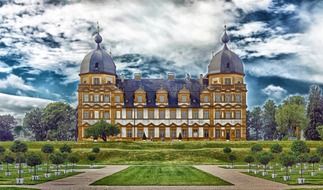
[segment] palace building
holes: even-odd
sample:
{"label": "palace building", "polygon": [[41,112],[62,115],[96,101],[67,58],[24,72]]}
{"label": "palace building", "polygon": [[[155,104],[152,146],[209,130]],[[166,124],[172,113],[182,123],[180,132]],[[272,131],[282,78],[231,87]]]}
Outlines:
{"label": "palace building", "polygon": [[201,74],[196,80],[188,76],[184,79],[177,79],[174,73],[168,73],[167,77],[159,79],[142,78],[140,73],[135,73],[133,78],[129,79],[117,74],[116,67],[111,55],[100,46],[102,39],[98,31],[95,36],[96,48],[85,56],[81,64],[80,73],[80,80],[78,88],[78,140],[84,140],[85,129],[102,119],[109,123],[116,124],[120,129],[120,134],[118,138],[128,140],[139,140],[145,135],[147,139],[162,140],[178,139],[180,135],[183,140],[246,140],[246,85],[244,79],[244,73],[243,64],[239,56],[228,48],[229,37],[225,29],[221,40],[223,44],[223,48],[213,55],[208,66],[208,70],[205,75]]}

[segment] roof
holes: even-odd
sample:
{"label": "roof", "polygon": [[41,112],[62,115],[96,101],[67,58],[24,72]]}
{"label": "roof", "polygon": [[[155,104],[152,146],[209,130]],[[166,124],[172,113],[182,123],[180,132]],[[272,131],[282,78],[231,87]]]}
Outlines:
{"label": "roof", "polygon": [[203,88],[203,85],[206,85],[207,81],[204,80],[204,84],[200,84],[199,79],[176,79],[172,80],[164,79],[143,79],[139,80],[131,79],[124,79],[123,83],[119,78],[117,81],[117,85],[124,93],[124,97],[125,107],[133,107],[134,101],[134,92],[140,87],[144,89],[146,93],[147,102],[146,107],[156,107],[156,93],[160,88],[161,86],[168,91],[168,107],[178,107],[178,95],[179,91],[183,88],[183,85],[186,85],[186,87],[190,92],[190,96],[191,102],[190,107],[200,107],[200,93]]}

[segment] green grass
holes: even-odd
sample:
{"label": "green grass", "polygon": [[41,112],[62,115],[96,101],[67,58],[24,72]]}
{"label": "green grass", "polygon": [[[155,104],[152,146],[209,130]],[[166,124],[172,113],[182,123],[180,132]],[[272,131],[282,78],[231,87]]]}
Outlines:
{"label": "green grass", "polygon": [[14,187],[10,187],[0,186],[0,190],[39,190],[37,189],[32,188],[28,188]]}
{"label": "green grass", "polygon": [[231,185],[231,184],[219,178],[190,166],[170,166],[157,165],[153,166],[132,166],[124,170],[99,180],[91,185],[102,185],[119,186],[117,185],[125,186],[148,185]]}
{"label": "green grass", "polygon": [[[22,176],[24,179],[24,184],[29,185],[33,185],[55,180],[64,178],[78,174],[82,173],[80,172],[72,172],[65,174],[64,175],[62,171],[61,174],[62,175],[56,176],[54,174],[54,170],[50,170],[51,176],[50,178],[45,178],[44,175],[45,171],[46,171],[44,166],[43,169],[44,170],[36,172],[38,176],[39,174],[40,180],[34,181],[31,180],[31,175],[32,177],[33,173],[34,172],[30,173],[27,167],[23,167],[24,174],[23,172]],[[16,183],[16,178],[18,177],[18,173],[16,168],[14,166],[10,165],[9,170],[11,172],[11,176],[5,176],[6,165],[5,167],[4,165],[4,170],[2,171],[0,171],[0,185],[15,185]],[[63,170],[63,165],[62,168]]]}
{"label": "green grass", "polygon": [[[263,170],[262,168],[257,170],[261,171],[257,174],[244,172],[245,174],[261,178],[273,181],[290,185],[298,185],[297,180],[300,176],[299,171],[300,169],[293,166],[293,171],[291,174],[289,171],[289,174],[291,178],[289,181],[285,181],[284,182],[283,177],[285,174],[285,170],[281,171],[279,166],[275,173],[277,174],[277,178],[275,179],[273,179],[271,178],[272,170],[266,170],[268,171],[268,175],[266,176],[262,176],[261,173]],[[305,179],[305,185],[323,185],[323,171],[317,171],[316,169],[316,176],[311,176],[310,174],[312,170],[312,168],[310,167],[306,170],[304,170],[304,172],[303,176]]]}

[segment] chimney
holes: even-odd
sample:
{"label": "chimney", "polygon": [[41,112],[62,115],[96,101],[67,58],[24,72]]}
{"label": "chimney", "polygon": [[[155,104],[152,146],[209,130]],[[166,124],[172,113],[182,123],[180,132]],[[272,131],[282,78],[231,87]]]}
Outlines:
{"label": "chimney", "polygon": [[141,73],[134,73],[134,79],[137,80],[141,80]]}
{"label": "chimney", "polygon": [[166,79],[171,80],[175,80],[175,74],[170,72],[169,74],[168,72],[168,78]]}
{"label": "chimney", "polygon": [[203,74],[200,74],[199,78],[199,82],[202,86],[203,84]]}

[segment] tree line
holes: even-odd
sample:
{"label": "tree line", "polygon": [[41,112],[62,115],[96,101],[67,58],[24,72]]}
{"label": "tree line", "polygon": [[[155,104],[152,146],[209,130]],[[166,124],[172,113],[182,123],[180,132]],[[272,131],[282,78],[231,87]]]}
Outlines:
{"label": "tree line", "polygon": [[321,88],[317,85],[311,85],[307,98],[300,96],[288,96],[282,103],[278,105],[272,100],[268,99],[262,107],[258,106],[254,107],[251,111],[247,111],[247,140],[257,140],[261,139],[265,140],[297,138],[303,136],[308,140],[319,140],[323,139],[323,97]]}

